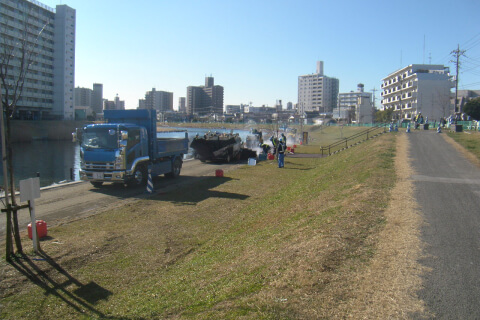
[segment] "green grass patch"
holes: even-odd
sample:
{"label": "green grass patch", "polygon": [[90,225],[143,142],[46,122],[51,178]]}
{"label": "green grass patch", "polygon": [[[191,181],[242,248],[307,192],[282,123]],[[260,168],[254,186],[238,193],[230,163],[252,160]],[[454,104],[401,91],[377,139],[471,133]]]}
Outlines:
{"label": "green grass patch", "polygon": [[26,274],[3,262],[2,301],[1,317],[16,319],[89,319],[93,318],[134,319],[274,319],[331,317],[335,311],[334,299],[347,299],[351,294],[349,285],[352,273],[365,268],[375,252],[376,235],[384,224],[383,212],[396,178],[393,165],[395,135],[383,135],[332,157],[317,159],[286,158],[284,169],[278,169],[275,161],[264,161],[226,173],[224,178],[211,177],[177,190],[49,230],[52,240],[42,243],[42,247],[55,264],[29,259],[23,263]]}
{"label": "green grass patch", "polygon": [[480,159],[480,132],[476,131],[470,131],[466,132],[455,133],[451,132],[447,132],[447,135],[452,138],[458,143],[473,154],[479,159]]}
{"label": "green grass patch", "polygon": [[[296,152],[310,154],[321,153],[321,147],[327,148],[322,152],[325,154],[332,153],[339,150],[353,145],[359,142],[363,142],[377,133],[384,132],[383,128],[353,127],[335,126],[311,126],[303,130],[309,133],[309,140],[308,144],[297,146]],[[375,130],[372,132],[366,132],[370,130]],[[330,149],[327,147],[332,146]]]}

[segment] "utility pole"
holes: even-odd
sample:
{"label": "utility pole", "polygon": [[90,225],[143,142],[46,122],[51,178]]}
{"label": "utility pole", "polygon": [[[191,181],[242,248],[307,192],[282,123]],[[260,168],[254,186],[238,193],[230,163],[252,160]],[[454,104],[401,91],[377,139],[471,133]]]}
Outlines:
{"label": "utility pole", "polygon": [[[455,93],[455,108],[454,112],[457,112],[457,108],[458,102],[458,90],[459,76],[460,60],[460,56],[464,56],[466,51],[467,50],[460,50],[459,45],[458,44],[457,50],[453,50],[451,53],[455,59],[450,61],[456,64],[456,75],[455,84],[456,88]],[[460,113],[462,112],[461,107],[458,111]]]}
{"label": "utility pole", "polygon": [[376,108],[375,102],[376,98],[376,91],[379,91],[374,87],[371,91],[373,92],[372,99],[372,106],[371,110],[372,118],[372,124],[375,120],[375,116]]}
{"label": "utility pole", "polygon": [[375,110],[376,105],[375,107],[376,93],[378,90],[374,87],[371,91],[373,92],[372,101],[373,99],[372,104],[372,105]]}

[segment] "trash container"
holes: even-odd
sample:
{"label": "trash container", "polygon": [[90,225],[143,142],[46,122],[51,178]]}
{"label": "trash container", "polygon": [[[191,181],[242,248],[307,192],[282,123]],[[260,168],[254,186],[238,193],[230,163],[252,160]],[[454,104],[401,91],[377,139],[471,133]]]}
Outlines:
{"label": "trash container", "polygon": [[[36,228],[38,236],[40,239],[47,236],[47,225],[45,221],[41,220],[36,220]],[[32,227],[30,222],[27,227],[28,231],[28,236],[31,240],[32,238]]]}

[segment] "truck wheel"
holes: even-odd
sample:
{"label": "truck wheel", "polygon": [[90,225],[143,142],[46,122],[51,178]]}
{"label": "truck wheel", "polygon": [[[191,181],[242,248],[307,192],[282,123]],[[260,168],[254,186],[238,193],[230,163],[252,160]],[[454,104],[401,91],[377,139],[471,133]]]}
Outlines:
{"label": "truck wheel", "polygon": [[91,181],[91,184],[96,188],[100,188],[103,184],[103,182],[95,182]]}
{"label": "truck wheel", "polygon": [[147,167],[144,165],[142,165],[137,167],[134,173],[133,179],[128,182],[127,185],[133,187],[138,186],[142,186],[146,185],[147,181],[148,175]]}
{"label": "truck wheel", "polygon": [[181,160],[178,158],[176,158],[173,163],[172,166],[172,171],[164,175],[168,178],[175,178],[179,176],[181,171],[182,165],[182,160]]}

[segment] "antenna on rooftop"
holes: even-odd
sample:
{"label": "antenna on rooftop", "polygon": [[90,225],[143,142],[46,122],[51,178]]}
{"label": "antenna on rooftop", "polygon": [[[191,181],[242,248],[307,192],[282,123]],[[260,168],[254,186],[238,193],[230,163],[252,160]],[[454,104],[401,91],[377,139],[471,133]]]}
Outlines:
{"label": "antenna on rooftop", "polygon": [[425,36],[424,34],[423,49],[423,62],[421,63],[425,64]]}

